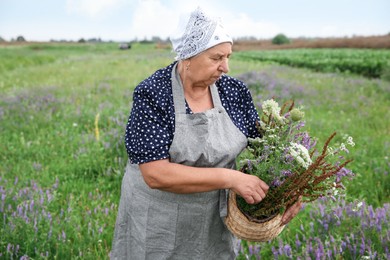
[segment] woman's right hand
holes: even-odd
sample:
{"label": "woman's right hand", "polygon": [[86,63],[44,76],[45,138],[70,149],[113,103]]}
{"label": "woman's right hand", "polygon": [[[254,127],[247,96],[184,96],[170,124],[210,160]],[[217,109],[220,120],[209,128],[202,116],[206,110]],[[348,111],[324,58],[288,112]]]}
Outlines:
{"label": "woman's right hand", "polygon": [[231,189],[236,193],[243,197],[248,204],[256,204],[260,202],[266,195],[268,191],[269,187],[266,183],[259,178],[255,176],[243,173],[239,171],[233,171],[231,175]]}

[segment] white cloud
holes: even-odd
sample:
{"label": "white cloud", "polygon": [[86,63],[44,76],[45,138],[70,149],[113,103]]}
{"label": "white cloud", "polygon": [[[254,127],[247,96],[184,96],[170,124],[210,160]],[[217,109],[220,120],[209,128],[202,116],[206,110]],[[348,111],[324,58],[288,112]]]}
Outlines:
{"label": "white cloud", "polygon": [[224,9],[210,1],[201,0],[188,2],[187,1],[173,0],[168,6],[165,1],[155,0],[142,0],[144,1],[139,1],[133,13],[129,34],[133,37],[143,38],[145,37],[158,36],[165,38],[172,34],[172,33],[177,27],[180,15],[184,13],[188,13],[199,6],[207,13],[213,16],[217,16],[221,17],[226,29],[229,31],[234,38],[246,36],[254,36],[260,38],[272,37],[280,32],[277,25],[267,22],[256,21],[247,15],[243,13],[238,14],[231,10]]}
{"label": "white cloud", "polygon": [[230,32],[234,38],[238,37],[253,36],[259,38],[267,38],[275,36],[278,33],[280,33],[280,29],[278,25],[269,22],[257,21],[254,20],[246,14],[242,13],[237,14],[235,13],[225,15],[227,19],[223,19],[225,26]]}
{"label": "white cloud", "polygon": [[171,9],[164,5],[159,1],[153,1],[150,0],[146,1],[139,1],[138,4],[133,13],[130,30],[131,35],[141,37],[149,37],[154,36],[167,37],[172,30],[172,19],[174,16],[174,10]]}
{"label": "white cloud", "polygon": [[66,10],[70,13],[76,13],[86,15],[92,18],[102,15],[108,11],[111,11],[120,7],[126,4],[126,0],[66,0]]}
{"label": "white cloud", "polygon": [[184,13],[188,13],[193,10],[198,6],[206,7],[210,5],[205,1],[193,1],[189,2],[180,0],[173,0],[168,2],[160,0],[140,0],[133,11],[130,31],[129,33],[134,37],[145,37],[149,38],[153,36],[158,36],[164,39],[170,36],[176,30],[180,16]]}

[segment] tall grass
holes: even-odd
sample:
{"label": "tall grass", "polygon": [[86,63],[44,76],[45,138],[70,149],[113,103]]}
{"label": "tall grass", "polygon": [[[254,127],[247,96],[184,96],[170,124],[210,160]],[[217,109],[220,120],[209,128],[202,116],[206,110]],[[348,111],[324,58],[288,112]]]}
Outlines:
{"label": "tall grass", "polygon": [[[98,45],[52,46],[42,45],[37,49],[30,46],[21,46],[1,49],[1,59],[11,64],[21,62],[11,57],[18,57],[30,52],[30,62],[12,66],[0,72],[2,98],[0,102],[0,142],[1,146],[0,185],[2,200],[1,214],[2,218],[0,246],[0,255],[7,258],[18,258],[24,255],[35,258],[46,257],[71,258],[107,258],[110,249],[120,189],[120,182],[127,157],[123,145],[123,134],[131,104],[131,96],[134,86],[152,71],[169,63],[172,55],[168,52],[155,51],[151,46],[136,46],[130,51],[121,51],[116,49],[116,45]],[[56,59],[40,63],[41,57],[54,57]]]}
{"label": "tall grass", "polygon": [[[123,143],[124,129],[131,106],[132,91],[139,82],[158,68],[168,65],[173,59],[173,54],[163,49],[157,49],[152,45],[133,45],[131,50],[120,51],[115,44],[82,45],[43,44],[6,47],[0,47],[0,59],[4,66],[0,66],[0,161],[0,258],[11,259],[26,257],[37,259],[67,258],[78,259],[107,259],[110,250],[120,191],[120,184],[127,158]],[[388,120],[389,94],[390,88],[388,82],[366,79],[356,76],[314,73],[307,70],[244,61],[232,56],[230,73],[248,82],[256,102],[273,97],[284,99],[294,98],[298,104],[306,107],[307,125],[322,141],[334,130],[352,135],[357,146],[354,153],[355,162],[350,166],[357,176],[348,188],[348,196],[344,204],[363,202],[365,211],[371,207],[379,212],[389,201],[389,142],[387,138],[390,128]],[[318,217],[318,204],[308,207],[282,232],[283,247],[296,239],[297,232],[307,238],[318,236],[318,231],[309,232],[307,226],[301,231],[300,223],[310,223],[313,216]],[[344,226],[350,225],[349,233],[358,232],[360,227],[356,219],[346,215],[342,222]],[[345,240],[346,229],[333,225],[329,230],[336,241]],[[266,256],[274,255],[272,247],[279,251],[279,241],[274,244],[261,244],[261,253]],[[385,255],[384,249],[380,252],[379,236],[370,235],[372,252]],[[249,253],[249,246],[243,241],[242,256],[259,257]],[[388,215],[380,228],[388,230]],[[300,248],[292,253],[304,255],[307,250]],[[250,245],[257,250],[259,245]]]}

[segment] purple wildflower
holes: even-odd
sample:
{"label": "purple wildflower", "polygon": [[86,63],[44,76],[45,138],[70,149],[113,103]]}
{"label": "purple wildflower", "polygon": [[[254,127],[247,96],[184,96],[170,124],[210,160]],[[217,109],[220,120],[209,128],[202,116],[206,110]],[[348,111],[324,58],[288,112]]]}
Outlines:
{"label": "purple wildflower", "polygon": [[330,249],[327,250],[327,255],[328,259],[332,259],[332,250]]}
{"label": "purple wildflower", "polygon": [[277,187],[281,185],[282,183],[283,182],[279,180],[281,179],[276,178],[271,182],[270,186],[273,187]]}
{"label": "purple wildflower", "polygon": [[12,253],[13,247],[13,245],[9,243],[8,243],[7,247],[7,251],[8,253]]}
{"label": "purple wildflower", "polygon": [[32,165],[34,169],[34,170],[39,171],[43,170],[42,169],[42,165],[40,163],[34,162],[33,161],[33,165]]}
{"label": "purple wildflower", "polygon": [[253,256],[253,250],[252,249],[253,245],[251,243],[249,246],[248,244],[248,249],[250,257],[252,254]]}
{"label": "purple wildflower", "polygon": [[55,182],[52,187],[53,189],[57,189],[59,184],[59,180],[58,177],[57,177]]}
{"label": "purple wildflower", "polygon": [[365,243],[365,242],[363,238],[361,238],[360,250],[359,254],[360,252],[360,255],[363,255],[365,251],[365,246],[366,248]]}
{"label": "purple wildflower", "polygon": [[49,190],[46,190],[46,193],[48,202],[51,202],[53,198],[53,197]]}
{"label": "purple wildflower", "polygon": [[301,224],[300,229],[303,231],[305,231],[303,224]]}
{"label": "purple wildflower", "polygon": [[285,244],[283,248],[284,252],[284,255],[288,256],[286,257],[291,257],[292,255],[292,250],[290,245],[286,244],[286,246]]}
{"label": "purple wildflower", "polygon": [[30,207],[30,211],[33,211],[34,207],[34,201],[33,198],[30,202],[30,206],[28,207]]}
{"label": "purple wildflower", "polygon": [[300,248],[302,243],[301,242],[299,239],[298,233],[296,236],[295,246],[296,244],[296,249],[299,249]]}
{"label": "purple wildflower", "polygon": [[278,258],[279,255],[278,250],[276,250],[276,249],[273,245],[271,249],[273,254],[273,255],[275,259],[279,259]]}
{"label": "purple wildflower", "polygon": [[292,176],[292,174],[291,170],[283,170],[282,169],[281,174],[283,177],[288,177]]}

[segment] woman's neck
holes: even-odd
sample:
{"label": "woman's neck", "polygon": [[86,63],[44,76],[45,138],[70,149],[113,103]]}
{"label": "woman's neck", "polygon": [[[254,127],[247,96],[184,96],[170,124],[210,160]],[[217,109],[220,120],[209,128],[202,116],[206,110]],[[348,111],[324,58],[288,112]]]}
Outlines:
{"label": "woman's neck", "polygon": [[183,85],[185,98],[192,111],[195,113],[199,112],[203,112],[212,108],[213,108],[213,104],[212,97],[209,86],[202,84],[194,84],[194,81],[191,80],[186,71],[182,63],[179,63],[178,71]]}

